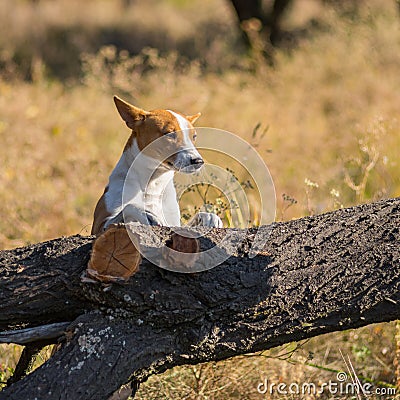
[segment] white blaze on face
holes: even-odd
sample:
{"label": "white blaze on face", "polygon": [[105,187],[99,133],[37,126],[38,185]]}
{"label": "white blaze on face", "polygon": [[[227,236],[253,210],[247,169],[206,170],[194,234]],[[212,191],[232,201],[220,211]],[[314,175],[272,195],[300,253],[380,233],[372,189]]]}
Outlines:
{"label": "white blaze on face", "polygon": [[197,158],[201,158],[201,156],[195,147],[190,137],[190,134],[193,128],[191,124],[182,116],[170,110],[166,110],[169,112],[175,117],[178,122],[181,131],[183,135],[182,150],[178,154],[176,158],[176,163],[178,168],[183,168],[187,167],[191,165],[191,159]]}

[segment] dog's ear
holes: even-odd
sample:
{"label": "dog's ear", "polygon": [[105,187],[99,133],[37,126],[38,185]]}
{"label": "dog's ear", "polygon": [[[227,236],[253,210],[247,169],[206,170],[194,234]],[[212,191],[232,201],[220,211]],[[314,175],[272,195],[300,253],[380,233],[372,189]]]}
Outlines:
{"label": "dog's ear", "polygon": [[189,116],[186,116],[186,119],[192,124],[194,124],[197,119],[201,116],[201,113],[197,113],[197,114]]}
{"label": "dog's ear", "polygon": [[130,129],[134,129],[140,122],[144,121],[149,112],[134,106],[124,101],[118,97],[114,95],[114,101],[117,109],[120,115]]}

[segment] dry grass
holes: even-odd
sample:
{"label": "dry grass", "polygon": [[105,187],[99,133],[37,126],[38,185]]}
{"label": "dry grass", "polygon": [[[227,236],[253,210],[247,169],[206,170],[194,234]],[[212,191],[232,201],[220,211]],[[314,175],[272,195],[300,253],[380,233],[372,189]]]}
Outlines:
{"label": "dry grass", "polygon": [[[400,102],[400,46],[399,17],[394,2],[365,1],[357,16],[347,17],[315,2],[297,0],[285,23],[293,29],[316,17],[322,28],[313,30],[291,51],[277,50],[275,67],[260,64],[242,54],[230,7],[222,0],[192,1],[135,2],[131,8],[124,10],[122,2],[41,1],[35,5],[26,1],[0,3],[0,160],[0,199],[3,209],[0,225],[0,248],[9,248],[65,235],[89,232],[93,208],[129,134],[113,108],[112,94],[118,94],[145,108],[169,107],[188,113],[203,112],[200,125],[216,127],[234,132],[254,144],[270,168],[277,191],[277,219],[286,220],[362,202],[400,195],[400,175],[398,161],[400,141],[398,113]],[[182,367],[150,380],[141,389],[140,398],[188,398],[192,399],[257,398],[256,383],[265,376],[286,382],[328,378],[333,374],[304,364],[308,351],[315,353],[313,363],[336,369],[345,368],[336,349],[340,347],[352,357],[358,372],[376,381],[394,382],[392,362],[394,356],[392,324],[381,324],[352,332],[332,334],[312,340],[293,356],[299,361],[294,365],[270,358],[248,357],[196,367]],[[19,350],[9,347],[0,354],[1,365],[13,367]],[[251,136],[257,123],[269,128],[264,138]],[[119,48],[104,46],[109,38],[116,38]],[[138,55],[131,58],[123,47]]]}

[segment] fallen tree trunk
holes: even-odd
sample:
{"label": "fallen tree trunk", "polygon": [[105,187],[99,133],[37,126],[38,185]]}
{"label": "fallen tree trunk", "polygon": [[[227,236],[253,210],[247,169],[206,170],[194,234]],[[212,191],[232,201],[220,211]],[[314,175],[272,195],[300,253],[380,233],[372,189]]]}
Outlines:
{"label": "fallen tree trunk", "polygon": [[[400,232],[400,199],[397,198],[288,222],[274,224],[265,230],[265,244],[256,257],[247,257],[255,232],[251,230],[223,264],[211,270],[194,274],[181,274],[160,269],[144,260],[139,270],[126,285],[83,284],[80,277],[88,262],[93,238],[77,236],[58,239],[24,248],[0,252],[0,330],[11,330],[49,324],[35,331],[32,341],[38,340],[41,330],[47,333],[47,339],[58,336],[57,329],[65,332],[61,349],[41,367],[23,379],[0,392],[0,399],[106,399],[123,384],[129,381],[137,383],[175,366],[217,360],[270,348],[286,343],[322,334],[400,318]],[[201,245],[217,240],[224,230],[212,230],[201,241]],[[166,240],[171,232],[169,228],[152,228]],[[4,331],[0,338],[4,342],[13,335]]]}

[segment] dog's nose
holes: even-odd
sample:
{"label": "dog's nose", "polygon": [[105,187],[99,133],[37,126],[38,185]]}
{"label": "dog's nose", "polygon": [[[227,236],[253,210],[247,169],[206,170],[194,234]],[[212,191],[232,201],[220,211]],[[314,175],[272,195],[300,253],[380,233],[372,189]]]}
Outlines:
{"label": "dog's nose", "polygon": [[200,157],[195,157],[197,158],[191,158],[190,162],[191,164],[196,166],[199,167],[204,164],[204,160]]}

